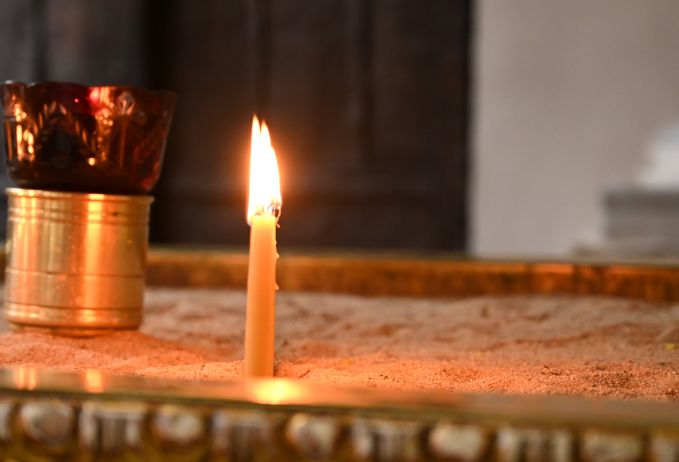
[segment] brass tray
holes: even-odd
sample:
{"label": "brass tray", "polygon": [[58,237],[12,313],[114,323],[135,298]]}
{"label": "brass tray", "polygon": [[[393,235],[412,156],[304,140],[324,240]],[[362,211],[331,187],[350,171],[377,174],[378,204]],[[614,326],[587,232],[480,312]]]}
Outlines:
{"label": "brass tray", "polygon": [[[520,396],[356,390],[312,385],[281,379],[228,383],[194,382],[108,376],[91,369],[79,374],[62,374],[22,367],[0,369],[0,458],[7,461],[82,460],[176,461],[343,460],[411,461],[430,460],[679,461],[679,403],[593,399],[558,396]],[[278,279],[285,290],[298,290],[418,296],[464,296],[488,294],[595,294],[634,298],[657,302],[676,302],[679,298],[679,264],[661,264],[581,262],[498,262],[432,257],[289,255],[281,259]],[[149,256],[148,282],[152,286],[245,287],[247,255],[232,252],[155,250]]]}

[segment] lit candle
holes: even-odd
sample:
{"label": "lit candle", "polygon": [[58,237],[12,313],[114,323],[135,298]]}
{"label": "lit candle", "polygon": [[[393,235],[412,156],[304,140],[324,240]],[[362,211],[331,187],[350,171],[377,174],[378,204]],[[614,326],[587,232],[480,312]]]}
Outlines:
{"label": "lit candle", "polygon": [[266,123],[262,123],[261,130],[258,120],[254,116],[252,127],[249,194],[247,216],[247,220],[251,227],[248,274],[244,369],[246,377],[273,376],[275,297],[276,286],[275,279],[275,269],[277,256],[276,243],[276,228],[281,206],[280,182],[277,162]]}

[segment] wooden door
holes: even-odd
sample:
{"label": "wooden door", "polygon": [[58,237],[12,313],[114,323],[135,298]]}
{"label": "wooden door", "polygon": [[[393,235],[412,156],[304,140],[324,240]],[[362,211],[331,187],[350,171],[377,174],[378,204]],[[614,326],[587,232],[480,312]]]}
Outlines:
{"label": "wooden door", "polygon": [[180,92],[180,105],[158,199],[154,237],[159,240],[240,244],[248,240],[244,216],[246,165],[251,112],[256,110],[268,120],[281,165],[284,201],[280,239],[287,246],[464,249],[466,243],[468,158],[470,2],[390,0],[256,1],[202,2],[202,9],[182,0],[168,3],[163,16],[166,20],[164,71],[159,82]]}
{"label": "wooden door", "polygon": [[152,239],[158,242],[242,245],[247,242],[248,228],[245,222],[245,183],[251,115],[256,111],[268,120],[281,165],[284,204],[279,239],[286,247],[360,247],[464,250],[467,233],[468,144],[471,0],[228,0],[117,0],[62,0],[58,2],[7,0],[0,33],[8,46],[0,47],[0,54],[19,67],[0,64],[1,78],[137,84],[177,91],[179,97],[176,116],[170,137],[163,174],[157,188],[152,223]]}

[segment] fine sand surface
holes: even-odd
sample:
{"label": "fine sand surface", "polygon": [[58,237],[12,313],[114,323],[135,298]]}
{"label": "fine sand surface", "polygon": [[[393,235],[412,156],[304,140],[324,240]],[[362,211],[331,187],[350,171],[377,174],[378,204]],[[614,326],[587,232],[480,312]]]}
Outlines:
{"label": "fine sand surface", "polygon": [[[641,302],[606,298],[564,297],[480,297],[462,300],[428,300],[378,297],[372,298],[325,294],[278,294],[276,375],[317,383],[388,389],[519,393],[574,394],[630,398],[679,399],[679,306],[658,306]],[[22,365],[76,372],[95,367],[107,373],[202,380],[233,380],[241,377],[245,296],[242,291],[153,289],[148,291],[145,323],[140,331],[87,339],[61,338],[41,333],[0,333],[0,365]]]}

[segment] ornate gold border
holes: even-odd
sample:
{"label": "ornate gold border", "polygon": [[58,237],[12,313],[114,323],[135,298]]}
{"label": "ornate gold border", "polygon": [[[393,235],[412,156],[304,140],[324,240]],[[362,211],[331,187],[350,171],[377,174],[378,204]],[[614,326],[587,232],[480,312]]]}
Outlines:
{"label": "ornate gold border", "polygon": [[655,402],[594,400],[568,397],[465,395],[442,393],[410,393],[325,387],[281,379],[231,383],[189,382],[103,375],[91,369],[80,374],[63,374],[27,368],[0,369],[0,456],[5,460],[160,460],[193,461],[214,460],[456,460],[507,460],[676,461],[679,454],[679,405]]}

